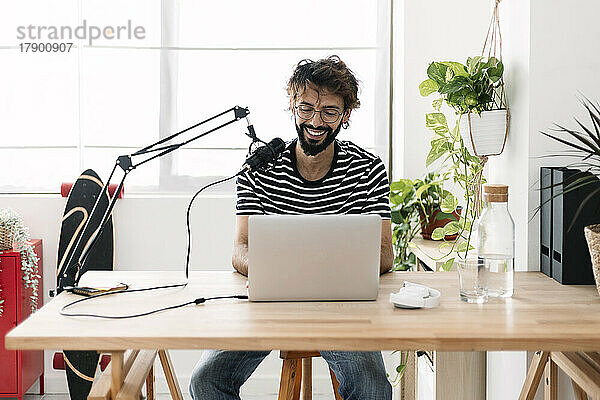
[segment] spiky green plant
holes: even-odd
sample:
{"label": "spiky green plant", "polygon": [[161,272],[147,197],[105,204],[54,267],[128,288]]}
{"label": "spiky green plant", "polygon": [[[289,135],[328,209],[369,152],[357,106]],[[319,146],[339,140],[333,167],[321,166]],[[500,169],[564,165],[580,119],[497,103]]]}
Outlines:
{"label": "spiky green plant", "polygon": [[[581,130],[577,129],[572,129],[555,123],[555,128],[549,129],[557,133],[540,132],[544,135],[569,147],[569,151],[559,155],[578,159],[569,165],[569,167],[582,170],[581,176],[577,177],[569,182],[565,182],[564,192],[575,190],[584,186],[597,183],[600,176],[600,105],[594,103],[583,95],[579,100],[585,108],[591,121],[591,127],[585,125],[578,119],[574,117],[575,121]],[[571,224],[572,225],[588,202],[594,199],[600,199],[600,187],[592,190],[584,200],[580,204]],[[556,154],[551,154],[550,157],[556,156]]]}

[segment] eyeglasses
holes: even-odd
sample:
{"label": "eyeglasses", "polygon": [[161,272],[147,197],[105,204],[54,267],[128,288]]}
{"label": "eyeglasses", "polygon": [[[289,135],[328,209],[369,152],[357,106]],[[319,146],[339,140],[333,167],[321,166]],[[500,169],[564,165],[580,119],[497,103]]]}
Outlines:
{"label": "eyeglasses", "polygon": [[319,113],[321,118],[323,122],[328,123],[334,123],[338,121],[342,113],[334,109],[326,109],[318,111],[312,106],[300,105],[295,107],[300,118],[306,120],[310,120],[314,117],[315,113]]}

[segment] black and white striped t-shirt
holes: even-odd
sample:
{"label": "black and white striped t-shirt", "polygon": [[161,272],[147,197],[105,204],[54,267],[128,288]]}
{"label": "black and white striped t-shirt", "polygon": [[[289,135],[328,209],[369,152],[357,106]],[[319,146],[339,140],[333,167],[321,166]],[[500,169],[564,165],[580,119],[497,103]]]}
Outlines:
{"label": "black and white striped t-shirt", "polygon": [[384,219],[391,219],[389,200],[389,185],[386,170],[381,159],[349,141],[335,141],[334,157],[331,168],[322,179],[315,181],[308,181],[301,176],[296,167],[295,147],[297,139],[289,143],[271,168],[265,171],[259,170],[245,173],[237,177],[237,215],[276,214],[378,214]]}

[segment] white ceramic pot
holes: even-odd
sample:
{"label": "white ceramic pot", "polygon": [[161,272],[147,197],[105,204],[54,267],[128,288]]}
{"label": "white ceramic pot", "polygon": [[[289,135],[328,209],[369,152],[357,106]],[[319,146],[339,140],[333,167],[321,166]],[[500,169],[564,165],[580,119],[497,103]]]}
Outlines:
{"label": "white ceramic pot", "polygon": [[461,116],[459,130],[464,143],[471,155],[485,156],[496,155],[500,154],[503,150],[507,133],[508,119],[508,110],[494,110],[481,112],[481,116],[475,113],[465,114]]}

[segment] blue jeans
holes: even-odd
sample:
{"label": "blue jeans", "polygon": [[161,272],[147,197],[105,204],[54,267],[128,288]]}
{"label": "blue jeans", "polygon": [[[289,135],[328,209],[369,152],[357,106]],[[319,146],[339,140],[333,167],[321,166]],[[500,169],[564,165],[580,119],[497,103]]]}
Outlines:
{"label": "blue jeans", "polygon": [[[270,351],[228,351],[206,350],[197,364],[192,374],[189,391],[193,400],[238,400],[241,386],[250,376]],[[344,400],[391,400],[392,396],[391,386],[387,378],[382,356],[380,352],[359,352],[321,351],[321,356],[326,360],[340,384],[339,389],[340,394]]]}

